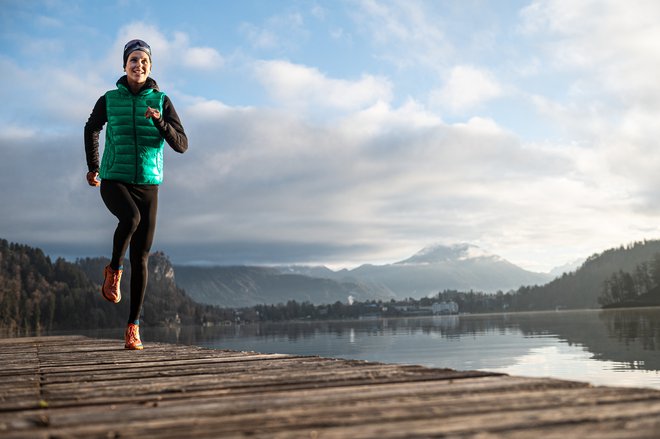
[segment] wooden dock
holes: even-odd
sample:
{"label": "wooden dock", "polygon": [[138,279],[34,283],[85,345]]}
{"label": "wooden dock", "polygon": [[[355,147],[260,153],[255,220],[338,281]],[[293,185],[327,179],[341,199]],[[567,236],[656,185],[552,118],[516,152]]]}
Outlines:
{"label": "wooden dock", "polygon": [[169,344],[145,343],[145,351],[125,351],[121,341],[93,339],[75,336],[0,339],[0,438],[60,439],[67,438],[213,438],[236,437],[276,438],[403,438],[426,437],[467,438],[561,438],[660,438],[660,390],[599,387],[571,381],[520,377],[471,371],[465,372],[442,369],[286,355],[213,350]]}

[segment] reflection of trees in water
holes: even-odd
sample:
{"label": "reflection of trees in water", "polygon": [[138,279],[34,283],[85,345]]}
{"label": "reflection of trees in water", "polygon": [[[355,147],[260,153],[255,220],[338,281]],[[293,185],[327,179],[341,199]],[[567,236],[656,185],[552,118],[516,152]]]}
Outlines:
{"label": "reflection of trees in water", "polygon": [[498,316],[489,316],[482,320],[475,315],[473,321],[461,319],[461,324],[455,330],[462,335],[469,333],[476,334],[495,330],[504,333],[508,330],[519,329],[525,337],[542,337],[549,336],[556,337],[570,345],[580,346],[592,354],[594,359],[611,361],[624,364],[629,368],[635,368],[647,370],[660,370],[660,308],[646,308],[642,309],[568,311],[527,313],[514,313]]}
{"label": "reflection of trees in water", "polygon": [[504,333],[511,328],[511,319],[508,315],[476,316],[452,316],[376,319],[370,320],[268,322],[240,325],[205,327],[183,327],[176,329],[159,329],[159,339],[168,342],[175,342],[187,344],[203,343],[226,338],[253,337],[265,339],[287,339],[293,341],[315,337],[321,334],[341,338],[351,333],[370,336],[382,336],[408,334],[436,334],[449,339],[459,339],[463,337],[472,337],[486,333],[495,332]]}
{"label": "reflection of trees in water", "polygon": [[158,331],[158,341],[187,344],[213,344],[224,339],[251,337],[263,340],[284,340],[295,341],[320,337],[348,338],[351,333],[363,336],[387,336],[407,334],[431,334],[455,341],[465,337],[472,338],[485,334],[521,334],[526,337],[556,337],[570,345],[582,347],[592,354],[595,359],[611,361],[624,364],[628,367],[649,370],[660,370],[660,308],[645,309],[572,311],[426,317],[377,319],[377,320],[269,322],[241,325],[205,327],[151,328],[146,331]]}
{"label": "reflection of trees in water", "polygon": [[474,337],[481,334],[492,333],[499,333],[503,334],[512,329],[511,321],[509,315],[503,314],[483,316],[444,316],[435,318],[432,320],[421,321],[420,328],[424,333],[438,333],[444,337],[451,339],[459,339],[462,337]]}
{"label": "reflection of trees in water", "polygon": [[625,310],[617,310],[605,311],[600,314],[600,318],[604,323],[611,337],[616,339],[626,345],[639,344],[644,350],[657,351],[659,346],[660,336],[660,312],[658,308],[651,309]]}
{"label": "reflection of trees in water", "polygon": [[606,330],[610,344],[598,347],[596,358],[611,359],[624,362],[630,367],[648,370],[660,370],[660,308],[649,308],[647,309],[611,310],[600,312],[599,317]]}
{"label": "reflection of trees in water", "polygon": [[660,332],[660,308],[641,309],[610,310],[598,311],[571,311],[541,314],[533,322],[528,316],[519,320],[520,328],[524,335],[534,336],[539,334],[539,330],[545,330],[571,345],[583,346],[595,359],[611,361],[625,364],[628,368],[650,370],[660,370],[660,352],[658,352]]}
{"label": "reflection of trees in water", "polygon": [[373,336],[428,334],[438,335],[446,339],[459,340],[463,337],[474,337],[482,334],[493,333],[505,334],[512,330],[519,331],[519,323],[509,314],[494,314],[487,316],[483,315],[422,317],[340,321],[311,321],[267,322],[238,325],[204,327],[154,328],[158,333],[158,339],[167,342],[187,344],[209,343],[221,339],[247,337],[254,337],[264,339],[285,339],[294,341],[316,337],[321,334],[341,338],[352,332],[362,335]]}

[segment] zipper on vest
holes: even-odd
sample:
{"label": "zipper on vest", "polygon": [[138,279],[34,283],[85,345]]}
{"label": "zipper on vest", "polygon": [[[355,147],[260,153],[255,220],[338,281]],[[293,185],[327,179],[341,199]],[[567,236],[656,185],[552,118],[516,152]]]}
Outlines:
{"label": "zipper on vest", "polygon": [[132,115],[134,140],[135,156],[135,174],[134,183],[138,184],[139,180],[139,161],[138,138],[137,132],[136,111],[136,97],[132,95]]}

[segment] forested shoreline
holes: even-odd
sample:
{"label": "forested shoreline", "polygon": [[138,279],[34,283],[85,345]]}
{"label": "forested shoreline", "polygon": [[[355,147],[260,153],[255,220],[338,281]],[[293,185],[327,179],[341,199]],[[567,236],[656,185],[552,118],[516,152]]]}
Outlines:
{"label": "forested shoreline", "polygon": [[[78,259],[74,264],[58,257],[54,262],[42,250],[0,239],[0,326],[6,333],[19,335],[61,330],[119,327],[125,324],[129,304],[126,298],[118,304],[110,304],[100,296],[103,268],[109,261],[103,258]],[[218,322],[227,319],[233,312],[212,306],[195,303],[176,287],[171,276],[171,264],[161,252],[151,255],[149,270],[150,281],[146,295],[143,318],[147,325],[162,325],[177,322],[184,324],[202,324],[206,322]],[[122,279],[122,291],[129,292],[130,269]]]}
{"label": "forested shoreline", "polygon": [[[544,286],[521,286],[518,290],[491,294],[481,292],[445,290],[432,297],[402,299],[341,302],[323,305],[292,301],[284,303],[259,305],[247,308],[226,308],[196,303],[176,284],[174,270],[167,256],[160,252],[150,255],[149,280],[142,320],[148,325],[213,325],[257,321],[275,321],[305,319],[347,319],[376,316],[391,317],[428,314],[433,302],[456,302],[461,313],[507,312],[645,305],[660,305],[660,241],[644,241],[609,250],[591,257],[576,272],[566,273]],[[122,326],[128,313],[128,299],[114,306],[103,300],[100,293],[103,268],[109,261],[104,258],[84,258],[71,263],[59,257],[53,261],[42,250],[0,239],[0,330],[13,335],[76,329],[90,329]],[[128,269],[122,281],[122,290],[127,292],[131,273]]]}

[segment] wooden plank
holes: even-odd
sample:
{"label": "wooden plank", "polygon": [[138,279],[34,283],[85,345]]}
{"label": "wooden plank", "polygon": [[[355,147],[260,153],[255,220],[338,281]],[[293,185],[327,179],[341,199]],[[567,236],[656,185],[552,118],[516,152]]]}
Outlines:
{"label": "wooden plank", "polygon": [[[357,396],[354,392],[330,396],[323,392],[308,392],[306,396],[299,392],[281,392],[255,401],[253,395],[220,395],[213,397],[195,398],[193,403],[188,400],[161,400],[154,404],[131,404],[115,405],[113,409],[125,413],[124,420],[141,420],[146,416],[153,419],[160,418],[218,416],[230,416],[265,411],[271,416],[278,413],[290,416],[303,416],[317,418],[321,416],[342,418],[357,413],[364,413],[369,416],[376,412],[408,411],[418,416],[430,406],[443,417],[499,411],[507,411],[574,406],[584,406],[638,402],[657,402],[655,391],[642,394],[631,392],[622,395],[618,389],[604,388],[586,388],[577,394],[573,389],[560,388],[548,391],[526,390],[504,393],[456,394],[450,397],[432,389],[426,391],[404,392],[407,387],[400,384],[399,392],[383,392]],[[68,407],[50,410],[51,426],[66,426],[90,422],[114,422],[115,415],[108,412],[105,406],[89,407],[83,420],[77,412],[79,407]],[[32,412],[25,415],[34,416],[39,412]]]}
{"label": "wooden plank", "polygon": [[467,406],[467,413],[446,410],[449,406],[431,404],[395,407],[387,406],[366,410],[360,407],[338,407],[334,409],[310,410],[306,408],[241,412],[235,410],[186,413],[182,415],[160,411],[167,416],[157,417],[157,410],[150,410],[110,413],[105,420],[88,417],[77,425],[57,426],[54,417],[49,418],[49,428],[54,435],[66,434],[70,437],[92,437],[103,431],[110,431],[116,428],[116,418],[122,419],[121,436],[129,436],[174,438],[186,434],[190,437],[209,437],[214,434],[218,435],[247,434],[266,437],[289,436],[312,431],[323,432],[322,437],[426,437],[430,435],[460,434],[467,435],[489,430],[496,433],[524,428],[542,433],[545,428],[571,424],[592,424],[600,422],[633,419],[641,413],[650,414],[660,420],[660,400],[650,404],[646,401],[642,403],[601,405],[596,416],[591,406],[581,407],[563,407],[555,406],[541,410],[535,407],[516,410],[505,405],[506,411],[490,407],[480,410]]}
{"label": "wooden plank", "polygon": [[[60,337],[26,339],[21,342],[0,340],[0,349],[4,361],[20,373],[15,377],[0,374],[0,437],[6,438],[211,437],[318,437],[341,438],[379,437],[386,438],[439,436],[460,438],[591,437],[656,438],[660,421],[660,391],[649,389],[595,387],[582,383],[560,380],[516,377],[485,373],[286,355],[206,350],[194,347],[156,344],[142,352],[123,351],[118,341]],[[20,368],[20,357],[35,359],[36,366]]]}
{"label": "wooden plank", "polygon": [[[367,378],[356,374],[345,376],[339,373],[335,374],[306,374],[297,378],[285,376],[255,376],[247,372],[237,378],[221,376],[188,377],[185,381],[176,381],[157,379],[149,379],[130,381],[96,382],[92,384],[79,383],[73,388],[67,385],[63,386],[43,386],[44,398],[54,405],[63,404],[70,404],[72,400],[87,399],[90,403],[103,402],[114,403],[122,400],[127,395],[140,394],[149,399],[154,396],[174,393],[193,394],[204,391],[210,388],[223,389],[228,392],[245,391],[265,393],[275,390],[290,390],[308,388],[321,388],[331,386],[352,386],[367,382],[372,385],[378,385],[387,383],[408,382],[415,380],[426,381],[437,379],[447,380],[453,378],[444,374],[434,377],[426,375],[412,378],[410,375],[394,376],[390,373],[383,375],[373,373]],[[453,379],[466,377],[465,373],[457,372]]]}

